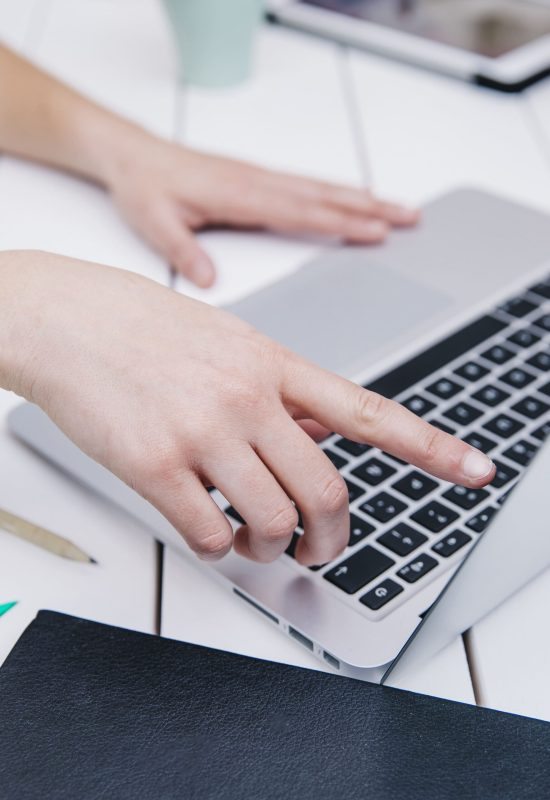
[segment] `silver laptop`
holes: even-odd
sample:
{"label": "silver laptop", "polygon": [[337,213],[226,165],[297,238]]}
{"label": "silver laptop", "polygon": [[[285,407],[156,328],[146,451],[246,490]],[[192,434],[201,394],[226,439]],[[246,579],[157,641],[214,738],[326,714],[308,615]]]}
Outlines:
{"label": "silver laptop", "polygon": [[[417,414],[489,453],[498,466],[495,481],[486,489],[472,490],[439,481],[379,450],[333,435],[320,445],[347,480],[351,519],[349,547],[336,561],[315,570],[300,566],[292,556],[302,530],[298,529],[287,552],[273,564],[257,565],[232,553],[208,570],[278,627],[342,674],[378,681],[388,680],[433,654],[550,564],[550,541],[546,495],[550,461],[550,448],[540,448],[550,429],[550,218],[538,212],[475,190],[458,190],[427,205],[419,228],[394,232],[388,244],[377,248],[332,248],[287,277],[231,306],[231,310],[271,336],[317,363],[399,400]],[[25,403],[12,412],[8,423],[15,435],[59,467],[133,515],[167,545],[187,550],[179,535],[153,507],[76,448],[37,407]],[[234,526],[239,526],[240,516],[217,491],[212,494]]]}

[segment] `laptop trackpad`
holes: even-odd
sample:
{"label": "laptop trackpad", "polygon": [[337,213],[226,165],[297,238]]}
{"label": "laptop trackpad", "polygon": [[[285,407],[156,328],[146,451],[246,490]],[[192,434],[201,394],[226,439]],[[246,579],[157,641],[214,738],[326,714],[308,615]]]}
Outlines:
{"label": "laptop trackpad", "polygon": [[351,375],[366,364],[369,354],[399,338],[442,310],[452,302],[447,296],[398,272],[376,264],[376,253],[370,248],[344,248],[340,250],[326,251],[291,275],[227,307],[231,311],[267,335],[321,366],[341,374]]}

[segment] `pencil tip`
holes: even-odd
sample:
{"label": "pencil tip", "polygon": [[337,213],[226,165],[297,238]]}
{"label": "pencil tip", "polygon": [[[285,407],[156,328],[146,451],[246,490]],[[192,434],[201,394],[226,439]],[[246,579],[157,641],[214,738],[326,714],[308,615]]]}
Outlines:
{"label": "pencil tip", "polygon": [[89,559],[91,564],[97,565],[98,564],[97,560],[94,560],[96,559],[90,557],[90,559]]}

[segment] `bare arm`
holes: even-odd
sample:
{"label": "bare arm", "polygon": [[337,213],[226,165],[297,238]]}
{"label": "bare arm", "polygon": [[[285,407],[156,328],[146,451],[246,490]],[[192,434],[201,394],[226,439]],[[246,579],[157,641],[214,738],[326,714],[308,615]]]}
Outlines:
{"label": "bare arm", "polygon": [[195,238],[194,231],[210,225],[228,225],[244,228],[266,228],[288,234],[307,233],[341,238],[347,241],[367,244],[381,242],[393,227],[414,224],[418,219],[418,212],[379,199],[368,191],[271,171],[251,164],[201,153],[159,138],[88,100],[6,48],[0,45],[0,150],[43,162],[78,174],[105,187],[124,218],[181,273],[200,286],[211,286],[215,277],[214,266]]}
{"label": "bare arm", "polygon": [[[307,419],[357,441],[371,443],[446,480],[472,487],[482,486],[494,476],[494,467],[486,455],[426,423],[399,405],[308,363],[226,312],[195,301],[130,272],[43,253],[19,252],[0,254],[0,384],[37,403],[86,452],[142,494],[161,511],[200,556],[211,559],[223,556],[233,545],[243,555],[259,561],[272,561],[284,551],[299,520],[293,500],[302,512],[305,530],[295,555],[306,565],[326,563],[343,550],[349,539],[348,491],[344,480],[318,446],[305,433],[299,421]],[[231,528],[205,489],[214,484],[247,521],[233,539]]]}
{"label": "bare arm", "polygon": [[138,128],[90,101],[4,46],[0,46],[0,150],[70,171],[107,186],[110,173],[122,142],[127,142],[141,133]]}

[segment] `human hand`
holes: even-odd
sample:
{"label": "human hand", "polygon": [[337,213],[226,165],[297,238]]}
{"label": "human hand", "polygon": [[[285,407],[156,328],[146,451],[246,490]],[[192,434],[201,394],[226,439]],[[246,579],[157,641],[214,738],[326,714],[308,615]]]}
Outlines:
{"label": "human hand", "polygon": [[215,267],[194,236],[193,231],[212,225],[226,225],[242,228],[264,228],[288,234],[304,233],[338,237],[348,242],[365,244],[382,242],[392,227],[413,225],[419,218],[418,212],[377,198],[368,191],[275,172],[235,160],[205,154],[139,133],[124,150],[125,155],[113,160],[106,182],[123,217],[161,253],[176,270],[198,285],[206,288],[215,281]]}
{"label": "human hand", "polygon": [[[446,480],[473,487],[487,484],[495,472],[491,461],[479,451],[426,423],[399,405],[310,364],[226,312],[192,300],[132,273],[46,254],[14,253],[0,257],[0,281],[8,312],[0,324],[0,383],[41,406],[74,442],[155,505],[202,558],[219,559],[234,546],[240,554],[265,563],[278,557],[286,548],[299,519],[293,501],[302,513],[305,530],[296,550],[297,560],[307,565],[329,562],[346,546],[349,535],[348,495],[345,480],[297,422],[308,419],[353,440],[371,443]],[[233,537],[231,526],[205,489],[214,484],[247,521]]]}

